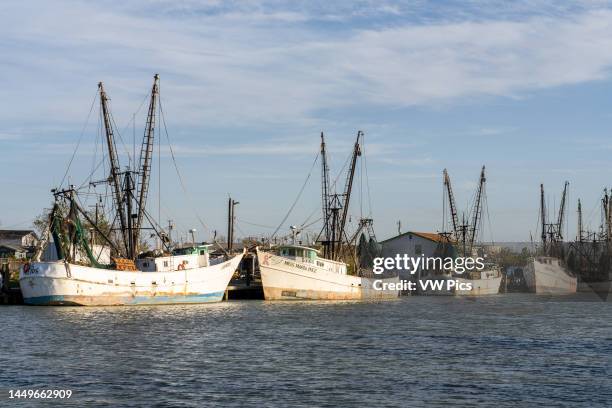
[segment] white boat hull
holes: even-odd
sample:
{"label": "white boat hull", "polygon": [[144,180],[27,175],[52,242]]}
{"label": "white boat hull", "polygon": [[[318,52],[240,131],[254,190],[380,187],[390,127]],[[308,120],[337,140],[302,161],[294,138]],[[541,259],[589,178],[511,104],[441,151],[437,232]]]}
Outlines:
{"label": "white boat hull", "polygon": [[[422,279],[422,283],[428,280],[435,281],[442,281],[443,285],[439,288],[434,289],[431,284],[425,289],[425,284],[421,283],[419,294],[430,296],[482,296],[499,294],[502,277],[498,271],[487,271],[480,272],[481,278],[475,279],[463,278],[451,275],[442,275],[426,277]],[[456,281],[454,285],[449,285],[447,281]]]}
{"label": "white boat hull", "polygon": [[[455,291],[455,295],[464,296],[482,296],[499,294],[502,278],[501,273],[497,270],[484,270],[480,272],[480,278],[473,279],[461,278],[456,278],[458,282],[457,288]],[[466,284],[471,284],[471,289],[461,289],[467,287]]]}
{"label": "white boat hull", "polygon": [[539,294],[569,294],[576,293],[577,289],[577,278],[570,273],[567,269],[560,264],[559,259],[551,257],[537,257],[532,261],[524,271],[524,275],[529,291]]}
{"label": "white boat hull", "polygon": [[156,272],[124,271],[96,268],[66,263],[62,261],[32,263],[27,270],[22,269],[20,276],[20,284],[25,304],[35,305],[74,305],[93,306],[201,303],[221,301],[228,284],[243,255],[241,254],[225,262],[211,266],[175,271]]}
{"label": "white boat hull", "polygon": [[385,279],[367,278],[331,272],[307,266],[267,252],[258,251],[258,256],[265,300],[350,300],[383,299],[398,298],[400,289],[388,290],[376,290],[374,286],[383,288],[382,284],[399,284],[399,277]]}

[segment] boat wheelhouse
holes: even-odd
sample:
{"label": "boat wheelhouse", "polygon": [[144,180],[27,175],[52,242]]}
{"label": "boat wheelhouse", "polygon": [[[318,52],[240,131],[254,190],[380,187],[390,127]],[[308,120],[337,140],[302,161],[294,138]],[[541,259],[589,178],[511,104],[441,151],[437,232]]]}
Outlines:
{"label": "boat wheelhouse", "polygon": [[158,257],[152,256],[142,257],[136,260],[135,263],[137,269],[144,272],[164,272],[178,270],[183,270],[210,266],[219,263],[222,259],[211,259],[209,249],[213,245],[207,244],[203,244],[177,248],[172,251],[172,255]]}
{"label": "boat wheelhouse", "polygon": [[298,245],[283,245],[278,247],[275,251],[277,255],[294,261],[310,265],[317,269],[323,270],[324,271],[343,275],[347,275],[347,267],[346,263],[334,261],[319,257],[320,251],[316,249]]}

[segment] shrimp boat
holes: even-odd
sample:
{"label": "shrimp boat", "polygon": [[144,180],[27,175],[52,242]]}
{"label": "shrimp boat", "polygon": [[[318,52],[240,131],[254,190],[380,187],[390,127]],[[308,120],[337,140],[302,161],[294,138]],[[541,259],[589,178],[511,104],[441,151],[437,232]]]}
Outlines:
{"label": "shrimp boat", "polygon": [[[457,288],[455,291],[455,295],[466,296],[471,296],[494,295],[499,293],[502,279],[501,273],[497,267],[493,265],[481,271],[476,271],[468,273],[466,277],[460,277],[456,278],[458,282]],[[469,289],[462,289],[462,287],[466,287],[469,285],[461,285],[470,283]]]}
{"label": "shrimp boat", "polygon": [[194,245],[192,254],[184,255],[174,252],[170,256],[147,257],[138,259],[133,266],[129,265],[126,270],[117,268],[126,268],[126,263],[116,259],[114,264],[106,268],[76,264],[65,259],[56,261],[42,262],[33,262],[24,267],[20,275],[20,284],[25,304],[34,305],[69,305],[92,306],[168,304],[217,302],[222,300],[229,281],[242,259],[242,255],[235,256],[228,261],[217,263],[211,262],[207,249]]}
{"label": "shrimp boat", "polygon": [[[74,305],[93,306],[197,303],[221,301],[228,284],[244,253],[225,259],[211,259],[208,245],[193,244],[178,248],[170,239],[170,231],[166,232],[146,210],[146,205],[153,153],[157,105],[159,94],[159,76],[155,75],[151,95],[138,169],[120,170],[108,100],[101,82],[98,87],[110,173],[103,181],[90,182],[89,186],[101,184],[110,185],[113,222],[107,221],[97,202],[95,214],[85,210],[79,198],[80,190],[74,187],[53,190],[54,204],[48,218],[43,238],[31,263],[25,264],[20,271],[20,284],[25,304],[34,305]],[[157,250],[148,250],[140,232],[145,229],[150,230],[158,245]],[[110,261],[105,263],[99,252],[94,250],[94,237],[108,249]],[[56,256],[54,260],[41,260],[43,252],[50,243],[49,235],[53,237],[53,244]]]}
{"label": "shrimp boat", "polygon": [[[501,285],[502,276],[498,266],[492,263],[486,263],[484,269],[480,270],[465,272],[461,274],[457,275],[457,288],[454,295],[465,296],[473,296],[494,295],[499,293]],[[486,191],[486,185],[485,166],[482,166],[478,186],[476,192],[476,197],[472,212],[472,223],[466,231],[465,225],[459,227],[464,245],[463,254],[480,255],[484,256],[484,252],[474,248],[474,244],[477,240],[478,232],[483,229],[479,225],[483,218],[482,216],[483,204],[486,205]],[[450,180],[448,180],[448,187],[450,192]],[[466,244],[468,244],[470,249],[466,249]],[[449,176],[445,170],[445,173],[446,178]]]}
{"label": "shrimp boat", "polygon": [[577,292],[595,293],[603,300],[607,300],[612,290],[612,207],[612,193],[605,188],[600,202],[602,217],[598,232],[586,230],[583,225],[581,200],[578,198],[578,220],[576,240],[568,246],[567,264],[569,269],[579,276]]}
{"label": "shrimp boat", "polygon": [[557,257],[549,256],[536,256],[524,270],[524,276],[529,291],[538,294],[569,294],[576,293],[577,289],[577,278],[564,264],[562,260]]}
{"label": "shrimp boat", "polygon": [[[444,189],[446,193],[444,200],[448,200],[453,232],[449,233],[440,233],[440,243],[437,250],[439,256],[444,258],[448,256],[456,258],[460,248],[464,257],[484,256],[483,248],[476,248],[477,236],[481,228],[483,207],[486,203],[486,186],[485,165],[481,170],[480,176],[471,213],[471,221],[468,226],[465,221],[460,225],[450,179],[447,170],[443,169],[443,179]],[[501,272],[495,263],[484,263],[484,268],[480,270],[464,271],[452,270],[432,271],[423,279],[432,281],[432,283],[424,284],[420,294],[429,295],[480,296],[499,294],[502,278]],[[453,284],[448,284],[449,279],[455,281]]]}
{"label": "shrimp boat", "polygon": [[565,182],[560,204],[558,217],[555,223],[547,223],[547,214],[544,193],[544,188],[541,183],[540,205],[541,235],[542,243],[540,253],[535,256],[524,270],[524,276],[529,291],[538,294],[572,294],[577,292],[577,278],[571,270],[566,266],[564,261],[563,238],[563,229],[565,210],[565,204],[569,183]]}
{"label": "shrimp boat", "polygon": [[399,282],[399,277],[383,279],[361,277],[347,274],[347,264],[319,257],[319,251],[313,248],[296,245],[285,245],[277,248],[274,252],[257,250],[265,300],[353,300],[376,299],[389,299],[398,297],[398,290],[394,289]]}
{"label": "shrimp boat", "polygon": [[[355,255],[356,241],[366,233],[375,241],[371,218],[361,218],[356,231],[352,233],[350,239],[346,230],[351,192],[356,166],[357,159],[361,154],[361,142],[363,138],[363,132],[359,131],[350,160],[350,164],[343,194],[330,193],[331,187],[324,134],[321,133],[320,155],[322,168],[322,187],[323,227],[316,241],[322,248],[322,253],[317,249],[299,244],[296,239],[299,228],[293,226],[293,244],[277,246],[274,250],[263,250],[257,247],[257,252],[265,300],[356,300],[397,298],[399,294],[399,277],[367,277],[371,265],[366,261],[360,263]],[[354,259],[355,275],[349,274],[349,268],[344,259]]]}

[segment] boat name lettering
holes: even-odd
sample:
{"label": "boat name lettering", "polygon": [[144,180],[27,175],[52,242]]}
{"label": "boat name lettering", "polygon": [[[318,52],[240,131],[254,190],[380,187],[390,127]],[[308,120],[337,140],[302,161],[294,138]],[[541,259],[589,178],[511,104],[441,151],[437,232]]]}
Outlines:
{"label": "boat name lettering", "polygon": [[40,272],[38,266],[31,264],[24,264],[23,267],[23,271],[24,275],[38,275]]}
{"label": "boat name lettering", "polygon": [[298,269],[300,269],[311,272],[317,272],[317,269],[315,268],[300,264],[285,260],[284,263],[285,265],[297,268]]}

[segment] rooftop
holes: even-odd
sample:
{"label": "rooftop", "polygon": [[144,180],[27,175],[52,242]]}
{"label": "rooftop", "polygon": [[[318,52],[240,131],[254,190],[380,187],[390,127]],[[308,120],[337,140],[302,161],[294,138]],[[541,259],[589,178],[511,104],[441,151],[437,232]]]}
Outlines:
{"label": "rooftop", "polygon": [[386,242],[408,235],[412,235],[429,240],[433,242],[442,243],[449,242],[449,238],[446,236],[439,233],[425,232],[421,232],[410,231],[403,233],[385,240],[380,243]]}
{"label": "rooftop", "polygon": [[0,239],[18,239],[29,234],[33,234],[36,235],[34,231],[32,230],[0,230]]}

